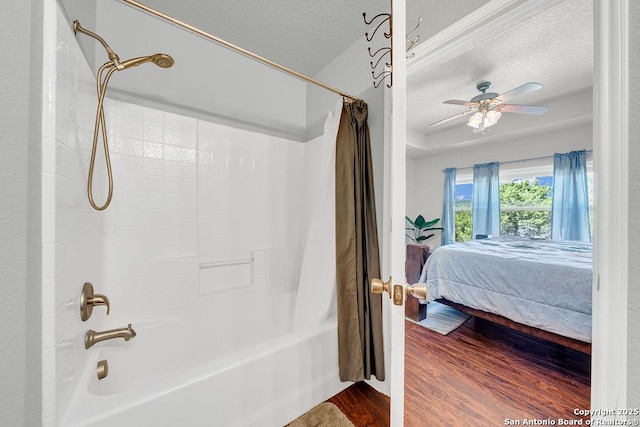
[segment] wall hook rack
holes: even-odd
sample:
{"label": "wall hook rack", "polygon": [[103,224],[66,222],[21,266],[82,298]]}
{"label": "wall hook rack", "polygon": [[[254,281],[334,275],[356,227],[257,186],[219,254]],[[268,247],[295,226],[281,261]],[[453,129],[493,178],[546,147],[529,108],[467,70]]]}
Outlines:
{"label": "wall hook rack", "polygon": [[[366,42],[372,42],[382,26],[388,23],[388,31],[382,31],[383,39],[389,39],[389,45],[378,48],[374,53],[370,45],[367,50],[372,59],[370,62],[371,72],[373,79],[373,87],[377,88],[388,78],[386,85],[389,89],[392,85],[393,78],[392,53],[392,15],[389,13],[381,13],[368,20],[365,11],[363,16],[364,23],[368,26],[375,26],[372,32],[365,32]],[[407,43],[406,48],[406,58],[409,59],[415,56],[414,52],[409,53],[421,40],[420,35],[414,35],[423,22],[421,16],[412,30],[407,33],[406,38]],[[382,71],[377,71],[377,68],[383,64],[384,68]]]}
{"label": "wall hook rack", "polygon": [[412,34],[418,30],[422,23],[422,19],[420,16],[417,20],[416,26],[410,31],[407,34],[406,38],[407,42],[407,46],[406,50],[407,54],[406,59],[410,59],[416,56],[414,52],[410,53],[408,52],[412,49],[418,44],[419,44],[421,40],[421,36],[419,34],[412,38]]}
{"label": "wall hook rack", "polygon": [[[376,34],[383,25],[388,23],[388,31],[382,31],[383,38],[390,39],[389,46],[383,46],[372,53],[371,47],[368,47],[368,52],[372,60],[370,64],[372,70],[373,84],[375,88],[379,87],[386,78],[389,77],[388,83],[386,85],[389,89],[392,84],[392,50],[391,46],[392,34],[392,17],[390,13],[381,13],[368,20],[365,11],[363,17],[364,23],[368,26],[376,25],[374,29],[371,33],[365,31],[366,42],[372,42]],[[384,66],[384,70],[380,71],[376,74],[376,68],[382,63]]]}

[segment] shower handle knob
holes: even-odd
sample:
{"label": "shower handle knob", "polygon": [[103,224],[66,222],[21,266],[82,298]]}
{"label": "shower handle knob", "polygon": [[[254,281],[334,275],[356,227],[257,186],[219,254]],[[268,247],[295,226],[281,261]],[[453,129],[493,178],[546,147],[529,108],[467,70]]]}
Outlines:
{"label": "shower handle knob", "polygon": [[109,300],[105,295],[99,294],[94,294],[93,284],[86,282],[83,287],[80,299],[80,305],[81,317],[82,321],[86,321],[91,317],[93,308],[95,306],[106,306],[107,310],[106,314],[109,315],[110,309],[110,304]]}

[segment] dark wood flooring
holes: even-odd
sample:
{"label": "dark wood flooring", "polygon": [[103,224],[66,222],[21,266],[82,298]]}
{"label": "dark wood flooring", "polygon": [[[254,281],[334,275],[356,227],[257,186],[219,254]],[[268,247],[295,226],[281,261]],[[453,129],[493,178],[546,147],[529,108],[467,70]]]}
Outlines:
{"label": "dark wood flooring", "polygon": [[[405,427],[440,426],[508,426],[508,420],[539,420],[578,419],[573,413],[574,409],[588,409],[590,400],[590,356],[474,317],[446,337],[410,322],[406,322],[405,399]],[[331,399],[351,420],[357,426],[389,426],[389,399],[364,383],[357,383]]]}

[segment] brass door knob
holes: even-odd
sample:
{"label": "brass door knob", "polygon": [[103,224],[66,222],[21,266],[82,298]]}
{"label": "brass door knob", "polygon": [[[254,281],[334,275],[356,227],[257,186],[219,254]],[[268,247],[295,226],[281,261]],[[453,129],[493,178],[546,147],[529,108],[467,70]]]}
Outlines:
{"label": "brass door knob", "polygon": [[407,295],[411,295],[415,297],[416,298],[422,299],[426,299],[427,297],[426,284],[424,283],[415,283],[417,284],[410,285],[406,285],[406,291]]}
{"label": "brass door knob", "polygon": [[392,279],[390,277],[387,282],[383,282],[381,279],[375,278],[371,280],[371,292],[375,294],[381,294],[386,291],[389,295],[391,298],[391,283]]}
{"label": "brass door knob", "polygon": [[395,305],[403,305],[406,296],[411,295],[420,299],[426,299],[426,284],[422,283],[419,283],[411,285],[392,285],[392,280],[391,278],[386,282],[376,278],[371,280],[371,292],[375,294],[381,294],[386,291],[391,299],[392,298]]}
{"label": "brass door knob", "polygon": [[395,305],[403,305],[403,297],[404,297],[402,285],[392,285],[392,278],[390,277],[388,281],[384,282],[380,279],[372,279],[371,284],[371,292],[375,294],[381,294],[384,292],[388,293],[389,297],[393,299]]}

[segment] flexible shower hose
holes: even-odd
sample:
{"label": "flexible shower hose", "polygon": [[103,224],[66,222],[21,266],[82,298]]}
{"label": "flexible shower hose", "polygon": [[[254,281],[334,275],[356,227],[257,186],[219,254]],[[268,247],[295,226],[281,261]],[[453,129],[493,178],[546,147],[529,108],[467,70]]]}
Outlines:
{"label": "flexible shower hose", "polygon": [[[97,74],[97,84],[98,104],[94,128],[94,132],[87,187],[89,201],[92,207],[99,211],[105,210],[109,205],[111,201],[113,193],[113,177],[110,159],[106,127],[103,104],[108,82],[113,72],[117,70],[116,66],[111,62],[107,62],[101,66]],[[100,129],[102,134],[104,153],[108,178],[108,193],[106,201],[102,206],[98,206],[94,200],[92,187],[98,140]],[[102,73],[108,70],[102,83]]]}

